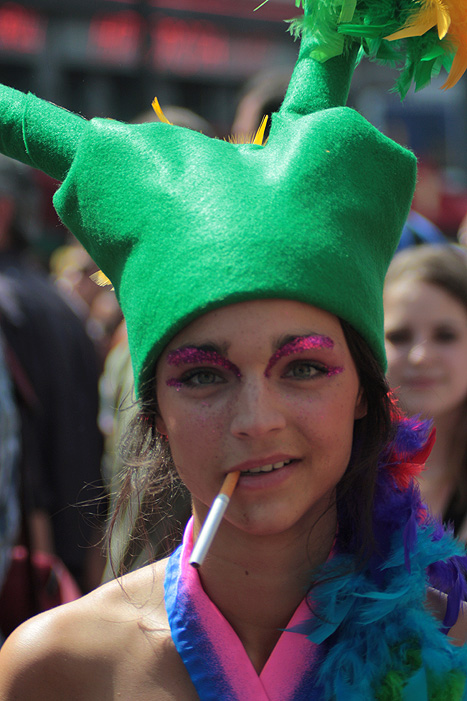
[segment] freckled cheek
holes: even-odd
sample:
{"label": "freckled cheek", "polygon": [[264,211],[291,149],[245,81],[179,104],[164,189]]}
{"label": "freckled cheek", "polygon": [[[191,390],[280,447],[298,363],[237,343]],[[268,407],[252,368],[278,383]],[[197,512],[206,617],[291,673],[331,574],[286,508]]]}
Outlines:
{"label": "freckled cheek", "polygon": [[193,440],[197,443],[218,432],[220,423],[218,419],[209,412],[197,411],[185,413],[179,415],[171,415],[167,421],[167,425],[169,436],[178,439],[184,437]]}
{"label": "freckled cheek", "polygon": [[[353,434],[353,429],[355,418],[355,402],[336,397],[331,401],[323,401],[311,400],[295,413],[296,420],[302,425],[303,431],[312,435],[312,440],[323,441],[335,441],[340,442],[341,438],[344,442],[347,442],[347,436]],[[349,393],[348,396],[356,396]]]}
{"label": "freckled cheek", "polygon": [[336,385],[336,391],[332,396],[327,393],[319,394],[314,393],[298,395],[291,395],[283,405],[288,412],[290,416],[307,421],[320,422],[326,423],[333,418],[345,416],[350,410],[350,405],[346,402],[342,400],[340,395],[348,392],[347,388],[341,388]]}
{"label": "freckled cheek", "polygon": [[190,407],[188,411],[176,412],[167,417],[166,423],[171,450],[176,464],[186,464],[188,460],[192,461],[194,457],[203,456],[207,459],[214,459],[221,454],[225,436],[228,431],[228,419],[223,411],[212,407],[209,402],[200,402],[197,407]]}

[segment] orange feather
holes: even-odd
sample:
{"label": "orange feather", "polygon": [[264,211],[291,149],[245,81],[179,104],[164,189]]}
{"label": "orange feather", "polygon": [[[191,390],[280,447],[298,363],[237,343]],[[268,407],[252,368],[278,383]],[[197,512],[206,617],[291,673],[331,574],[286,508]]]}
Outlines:
{"label": "orange feather", "polygon": [[402,29],[384,38],[390,41],[422,35],[434,27],[437,27],[439,39],[445,38],[451,41],[456,51],[451,69],[443,88],[447,89],[453,87],[459,80],[467,68],[467,3],[463,0],[424,0],[419,11],[411,17]]}

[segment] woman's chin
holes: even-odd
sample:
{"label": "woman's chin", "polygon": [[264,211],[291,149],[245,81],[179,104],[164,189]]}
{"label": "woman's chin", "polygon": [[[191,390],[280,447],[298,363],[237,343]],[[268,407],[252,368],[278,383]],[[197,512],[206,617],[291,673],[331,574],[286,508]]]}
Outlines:
{"label": "woman's chin", "polygon": [[290,508],[275,509],[271,508],[251,510],[244,509],[243,512],[226,514],[226,522],[244,535],[254,538],[280,538],[284,537],[294,539],[303,535],[307,538],[314,526],[323,521],[322,516],[326,509],[311,510],[302,514],[293,512]]}

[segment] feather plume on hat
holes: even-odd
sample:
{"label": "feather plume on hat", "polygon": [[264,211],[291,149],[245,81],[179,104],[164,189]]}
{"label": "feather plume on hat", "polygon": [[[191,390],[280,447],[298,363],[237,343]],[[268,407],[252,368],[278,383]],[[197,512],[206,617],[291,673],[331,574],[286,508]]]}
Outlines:
{"label": "feather plume on hat", "polygon": [[360,0],[296,0],[296,6],[303,5],[305,16],[290,20],[291,32],[296,35],[309,35],[313,37],[313,44],[309,55],[321,63],[348,52],[351,46],[357,44],[363,54],[372,60],[398,67],[401,73],[396,85],[398,91],[403,98],[413,83],[417,91],[429,83],[433,75],[437,75],[443,67],[450,73],[442,88],[446,89],[455,86],[467,68],[467,4],[462,0]]}

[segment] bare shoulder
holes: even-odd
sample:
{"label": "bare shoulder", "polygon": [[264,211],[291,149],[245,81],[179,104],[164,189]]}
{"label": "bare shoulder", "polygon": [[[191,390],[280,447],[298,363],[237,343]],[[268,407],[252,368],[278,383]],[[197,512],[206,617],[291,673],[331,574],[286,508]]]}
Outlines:
{"label": "bare shoulder", "polygon": [[160,698],[155,693],[163,678],[178,661],[171,638],[164,605],[163,582],[165,563],[161,562],[141,569],[117,581],[110,582],[78,600],[39,615],[20,626],[5,643],[0,652],[0,701],[29,701],[33,697],[35,701],[92,700],[106,701],[117,696],[135,699]]}
{"label": "bare shoulder", "polygon": [[[463,601],[458,618],[454,626],[450,629],[449,634],[453,645],[462,646],[467,643],[467,603]],[[443,620],[446,611],[447,601],[447,595],[437,590],[431,588],[427,590],[426,604],[427,608],[431,611],[438,620]]]}

